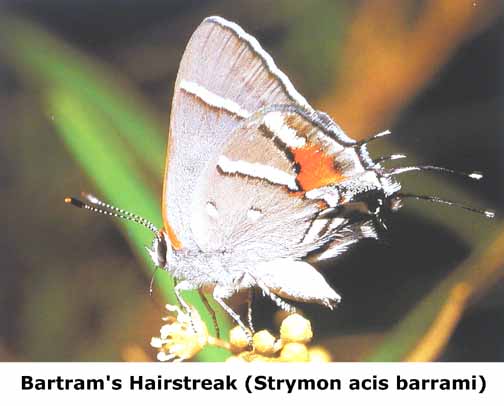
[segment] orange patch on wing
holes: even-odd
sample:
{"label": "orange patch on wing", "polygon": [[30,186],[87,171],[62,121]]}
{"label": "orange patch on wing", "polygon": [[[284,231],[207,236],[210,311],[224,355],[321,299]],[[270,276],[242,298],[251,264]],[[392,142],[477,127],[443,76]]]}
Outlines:
{"label": "orange patch on wing", "polygon": [[173,249],[178,250],[182,248],[182,244],[178,238],[177,237],[174,231],[168,223],[166,220],[164,223],[164,227],[163,231],[168,235],[170,241],[173,248]]}
{"label": "orange patch on wing", "polygon": [[167,150],[165,158],[165,166],[162,197],[163,195],[162,206],[162,211],[163,223],[164,227],[162,231],[167,233],[173,249],[178,250],[182,248],[182,244],[176,235],[174,231],[170,225],[168,221],[167,214],[167,200],[166,202],[167,194],[167,187],[168,171],[169,165],[168,165],[171,148],[171,141],[172,139],[171,128],[168,137],[168,143]]}
{"label": "orange patch on wing", "polygon": [[345,178],[339,169],[335,166],[333,157],[328,155],[321,150],[320,146],[313,145],[301,148],[293,149],[294,160],[299,164],[300,170],[297,176],[297,180],[302,189],[307,191],[328,185],[340,182]]}

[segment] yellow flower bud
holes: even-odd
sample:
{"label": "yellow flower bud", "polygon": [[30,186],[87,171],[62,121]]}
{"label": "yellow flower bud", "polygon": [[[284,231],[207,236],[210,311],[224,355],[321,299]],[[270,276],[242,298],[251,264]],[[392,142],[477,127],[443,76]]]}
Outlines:
{"label": "yellow flower bud", "polygon": [[286,344],[285,344],[280,354],[280,361],[287,362],[305,362],[309,361],[309,357],[308,350],[306,345],[299,343],[291,342]]}
{"label": "yellow flower bud", "polygon": [[288,342],[306,343],[310,341],[313,337],[313,333],[310,321],[298,314],[290,314],[282,323],[280,329],[280,336],[283,341]]}
{"label": "yellow flower bud", "polygon": [[310,362],[331,362],[331,356],[329,352],[323,347],[319,346],[314,346],[316,347],[312,347],[308,350],[309,352],[309,358]]}
{"label": "yellow flower bud", "polygon": [[232,347],[233,351],[239,352],[247,348],[249,344],[248,338],[246,334],[243,329],[239,326],[236,326],[230,330],[229,335],[229,341]]}
{"label": "yellow flower bud", "polygon": [[257,353],[268,355],[275,352],[275,343],[276,339],[268,330],[262,330],[258,332],[253,336],[253,342],[254,348]]}

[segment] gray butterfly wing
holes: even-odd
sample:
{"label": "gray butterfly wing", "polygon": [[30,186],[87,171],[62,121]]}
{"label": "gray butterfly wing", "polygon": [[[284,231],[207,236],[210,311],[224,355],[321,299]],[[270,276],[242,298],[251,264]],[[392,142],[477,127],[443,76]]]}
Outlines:
{"label": "gray butterfly wing", "polygon": [[350,234],[343,218],[322,218],[320,213],[332,205],[338,207],[338,197],[328,195],[337,192],[337,185],[358,177],[366,171],[353,148],[346,148],[318,121],[319,113],[307,111],[293,106],[275,105],[261,110],[243,122],[234,130],[225,146],[210,160],[207,168],[199,177],[191,205],[191,226],[194,239],[201,250],[206,251],[226,250],[236,252],[251,251],[250,243],[259,248],[253,254],[261,258],[265,255],[270,255],[274,258],[300,258],[330,242],[347,241],[351,234],[360,234],[354,228]]}
{"label": "gray butterfly wing", "polygon": [[[304,199],[297,188],[295,163],[290,160],[288,155],[271,139],[269,131],[264,124],[263,115],[259,114],[257,119],[249,120],[233,131],[232,137],[199,180],[191,208],[191,228],[198,246],[203,252],[218,253],[226,261],[217,272],[218,288],[229,295],[234,291],[251,286],[259,286],[266,293],[306,301],[318,301],[329,306],[339,298],[316,270],[308,264],[300,261],[309,251],[316,247],[316,243],[304,243],[303,238],[310,223],[320,210],[315,201]],[[216,272],[210,265],[206,272]]]}
{"label": "gray butterfly wing", "polygon": [[170,128],[163,196],[163,216],[165,228],[168,232],[175,248],[182,246],[193,247],[194,243],[189,226],[190,206],[197,181],[209,162],[226,144],[234,128],[252,113],[266,105],[277,104],[290,104],[301,105],[310,110],[311,108],[303,97],[296,91],[287,77],[278,69],[270,56],[262,49],[257,40],[246,33],[237,25],[218,17],[209,17],[202,22],[191,38],[182,59],[175,86],[170,123]]}
{"label": "gray butterfly wing", "polygon": [[[257,113],[234,130],[229,140],[219,153],[212,159],[206,171],[200,176],[191,206],[191,228],[196,244],[203,252],[220,253],[226,258],[225,269],[235,281],[251,275],[257,285],[267,291],[292,299],[317,302],[330,306],[339,300],[338,296],[312,266],[302,260],[310,253],[328,245],[347,242],[349,233],[342,220],[319,218],[320,212],[328,206],[321,198],[309,199],[303,185],[310,185],[309,177],[302,177],[297,155],[306,156],[302,151],[320,151],[325,149],[328,154],[340,154],[344,159],[349,152],[311,121],[288,106],[272,106]],[[358,162],[347,159],[344,172],[352,176]],[[240,288],[237,281],[232,288]]]}

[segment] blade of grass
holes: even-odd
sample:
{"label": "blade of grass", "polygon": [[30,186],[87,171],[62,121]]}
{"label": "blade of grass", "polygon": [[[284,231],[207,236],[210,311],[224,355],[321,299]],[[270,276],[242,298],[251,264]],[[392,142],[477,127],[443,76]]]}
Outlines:
{"label": "blade of grass", "polygon": [[108,114],[114,124],[111,131],[120,133],[128,142],[143,164],[152,175],[160,177],[164,166],[165,139],[166,134],[156,115],[148,108],[142,97],[127,80],[118,73],[78,51],[35,24],[29,23],[10,14],[0,18],[0,35],[2,39],[0,50],[8,56],[11,63],[22,73],[23,79],[34,81],[37,85],[42,86],[61,84],[67,89],[94,104],[102,111]]}

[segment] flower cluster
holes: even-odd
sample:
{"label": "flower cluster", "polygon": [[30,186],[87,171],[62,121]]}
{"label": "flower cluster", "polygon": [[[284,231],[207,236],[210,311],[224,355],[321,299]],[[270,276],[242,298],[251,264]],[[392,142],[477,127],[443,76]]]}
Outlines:
{"label": "flower cluster", "polygon": [[165,309],[174,314],[163,318],[167,323],[162,326],[160,330],[160,337],[153,337],[151,340],[151,346],[158,349],[157,359],[160,361],[182,361],[193,357],[208,343],[209,335],[207,328],[196,309],[192,308],[190,314],[183,312],[179,307],[167,304]]}
{"label": "flower cluster", "polygon": [[280,329],[280,337],[276,338],[268,330],[261,330],[253,335],[253,349],[249,350],[246,335],[242,329],[238,326],[234,327],[230,332],[230,344],[234,355],[227,359],[229,361],[243,361],[254,362],[258,361],[273,362],[311,362],[315,361],[330,362],[330,355],[323,347],[309,347],[308,344],[313,337],[313,333],[310,321],[299,314],[291,314],[282,321]]}
{"label": "flower cluster", "polygon": [[230,331],[229,342],[224,341],[209,335],[207,327],[196,310],[192,308],[191,315],[184,313],[177,306],[167,305],[167,310],[173,315],[163,318],[167,323],[161,327],[160,337],[153,337],[150,345],[158,349],[157,359],[161,361],[180,361],[192,358],[207,345],[212,345],[231,350],[233,354],[228,358],[228,362],[255,362],[259,361],[272,362],[311,362],[315,361],[330,362],[330,355],[323,347],[308,347],[313,335],[310,321],[298,314],[291,314],[281,322],[279,339],[266,330],[261,330],[254,334],[251,348],[246,332],[241,327],[237,326]]}

